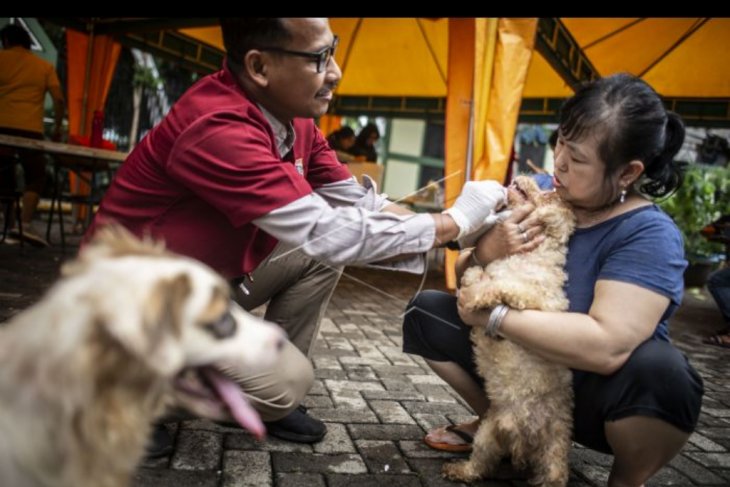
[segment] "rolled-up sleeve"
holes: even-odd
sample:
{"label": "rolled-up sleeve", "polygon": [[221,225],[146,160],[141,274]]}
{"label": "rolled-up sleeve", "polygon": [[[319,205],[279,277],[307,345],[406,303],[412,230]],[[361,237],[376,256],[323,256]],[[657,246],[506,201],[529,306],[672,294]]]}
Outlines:
{"label": "rolled-up sleeve", "polygon": [[[381,263],[377,266],[416,273],[424,270],[424,259],[422,254],[432,248],[435,237],[435,222],[429,214],[397,215],[387,212],[377,212],[361,207],[347,206],[331,207],[319,194],[313,193],[272,211],[257,219],[253,223],[276,238],[300,249],[313,258],[333,265]],[[401,256],[401,261],[393,265],[379,262]]]}

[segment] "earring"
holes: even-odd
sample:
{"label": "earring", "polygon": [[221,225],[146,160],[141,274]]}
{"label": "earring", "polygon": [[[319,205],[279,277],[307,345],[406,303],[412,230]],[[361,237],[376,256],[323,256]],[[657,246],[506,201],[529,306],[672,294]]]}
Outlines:
{"label": "earring", "polygon": [[619,203],[621,204],[625,202],[627,191],[626,189],[622,189],[620,193]]}

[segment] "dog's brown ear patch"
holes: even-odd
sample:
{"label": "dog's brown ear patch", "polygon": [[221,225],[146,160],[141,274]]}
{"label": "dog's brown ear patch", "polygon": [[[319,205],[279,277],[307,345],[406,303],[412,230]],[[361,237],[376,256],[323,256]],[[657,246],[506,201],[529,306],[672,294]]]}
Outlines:
{"label": "dog's brown ear patch", "polygon": [[182,320],[185,303],[192,290],[192,284],[190,278],[187,274],[181,274],[172,278],[161,280],[154,286],[145,306],[143,322],[143,326],[149,338],[149,351],[155,350],[166,335],[170,335],[176,338],[180,337],[182,333]]}

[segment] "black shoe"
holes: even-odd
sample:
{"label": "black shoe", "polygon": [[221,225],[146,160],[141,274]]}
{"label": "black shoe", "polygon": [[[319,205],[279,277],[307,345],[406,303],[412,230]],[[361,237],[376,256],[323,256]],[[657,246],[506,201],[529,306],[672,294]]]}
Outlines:
{"label": "black shoe", "polygon": [[326,425],[321,421],[306,414],[307,408],[301,405],[287,416],[277,421],[269,422],[264,422],[268,434],[272,436],[292,442],[303,443],[315,443],[321,441],[324,437],[327,431]]}
{"label": "black shoe", "polygon": [[153,431],[146,449],[145,460],[154,459],[169,456],[173,451],[173,440],[166,427],[161,424],[155,424]]}

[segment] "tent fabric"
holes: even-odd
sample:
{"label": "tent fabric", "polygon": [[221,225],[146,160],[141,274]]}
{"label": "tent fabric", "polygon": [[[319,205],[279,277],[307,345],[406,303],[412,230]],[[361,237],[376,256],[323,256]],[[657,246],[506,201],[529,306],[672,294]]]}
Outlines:
{"label": "tent fabric", "polygon": [[566,18],[561,20],[602,76],[624,71],[641,76],[662,95],[667,97],[730,98],[730,64],[725,62],[727,49],[730,44],[730,19],[724,18]]}
{"label": "tent fabric", "polygon": [[[93,41],[93,48],[90,61],[88,49],[89,35],[68,29],[66,33],[67,37],[67,93],[68,105],[69,133],[76,135],[89,135],[91,130],[91,121],[95,110],[103,110],[118,58],[122,47],[109,36],[94,36]],[[84,90],[86,82],[87,62],[90,70],[88,82],[87,100],[84,115]]]}
{"label": "tent fabric", "polygon": [[[449,26],[449,57],[447,110],[446,118],[445,207],[451,206],[461,190],[465,181],[491,179],[504,182],[507,171],[523,88],[527,77],[527,69],[533,49],[538,19],[451,19]],[[446,251],[446,286],[454,290],[457,281],[453,270],[456,257],[456,252]]]}
{"label": "tent fabric", "polygon": [[[67,89],[69,132],[69,137],[71,141],[90,136],[94,111],[103,110],[121,49],[121,45],[108,36],[94,36],[91,51],[89,53],[89,35],[68,29],[66,33],[67,39]],[[71,172],[70,177],[70,186],[75,194],[87,195],[90,191],[90,185]],[[82,205],[74,205],[77,221],[84,221],[88,207]],[[85,88],[87,94],[86,103],[84,107],[84,98]],[[89,71],[87,81],[87,68]]]}
{"label": "tent fabric", "polygon": [[[730,63],[723,62],[730,43],[730,18],[560,18],[602,76],[624,71],[640,75],[662,95],[667,97],[730,98]],[[332,18],[329,25],[342,39],[336,58],[342,67],[347,52],[346,68],[338,95],[381,96],[446,97],[446,84],[442,75],[448,67],[448,19],[398,18]],[[534,55],[531,61],[523,96],[527,98],[565,98],[573,92],[541,55]],[[201,29],[184,29],[184,33],[216,47],[224,49],[218,27]],[[353,37],[358,22],[361,26]]]}

